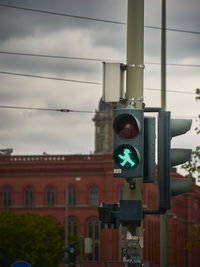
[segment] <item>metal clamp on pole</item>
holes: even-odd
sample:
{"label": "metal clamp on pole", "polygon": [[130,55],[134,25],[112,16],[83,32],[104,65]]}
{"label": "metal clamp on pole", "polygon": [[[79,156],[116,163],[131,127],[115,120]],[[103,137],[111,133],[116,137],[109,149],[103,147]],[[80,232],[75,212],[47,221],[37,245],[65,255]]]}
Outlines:
{"label": "metal clamp on pole", "polygon": [[143,64],[128,64],[126,65],[126,69],[129,68],[138,68],[143,70],[145,67],[145,65]]}

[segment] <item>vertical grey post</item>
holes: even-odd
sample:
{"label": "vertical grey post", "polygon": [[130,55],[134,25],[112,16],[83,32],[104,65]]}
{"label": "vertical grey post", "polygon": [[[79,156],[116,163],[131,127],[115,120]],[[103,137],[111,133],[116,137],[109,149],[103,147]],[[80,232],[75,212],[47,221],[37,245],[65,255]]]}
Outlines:
{"label": "vertical grey post", "polygon": [[143,74],[144,42],[144,0],[128,0],[128,5],[127,28],[127,63],[128,67],[127,72],[127,80],[126,97],[130,103],[132,98],[136,104],[137,108],[142,108],[143,98]]}
{"label": "vertical grey post", "polygon": [[[143,71],[144,67],[143,63],[144,53],[144,0],[128,0],[127,30],[127,80],[126,91],[126,98],[128,99],[128,103],[134,102],[137,108],[142,108],[143,100]],[[143,192],[143,181],[142,177],[136,179],[136,189],[132,191],[129,187],[129,183],[125,181],[124,194],[124,199],[127,200],[142,200]],[[143,225],[141,222],[141,226],[136,228],[130,229],[132,235],[136,235],[143,239]],[[141,258],[143,258],[142,251],[141,249]]]}
{"label": "vertical grey post", "polygon": [[[66,193],[65,206],[65,247],[68,247],[68,197],[69,191],[68,184],[69,186],[68,179],[67,177],[66,179],[66,183],[65,187],[66,185],[65,192],[66,192],[65,195]],[[66,259],[68,257],[68,253],[66,252],[65,251],[65,255]],[[69,266],[67,265],[69,264],[65,263],[65,267]]]}
{"label": "vertical grey post", "polygon": [[[165,111],[166,107],[166,0],[162,0],[162,12],[161,39],[161,106]],[[168,240],[168,212],[166,211],[165,215],[160,215],[160,266],[163,267],[167,267],[169,264]]]}
{"label": "vertical grey post", "polygon": [[162,18],[161,33],[161,106],[165,111],[166,107],[166,0],[162,0],[162,15],[161,20]]}
{"label": "vertical grey post", "polygon": [[84,237],[82,236],[80,236],[80,267],[84,267]]}

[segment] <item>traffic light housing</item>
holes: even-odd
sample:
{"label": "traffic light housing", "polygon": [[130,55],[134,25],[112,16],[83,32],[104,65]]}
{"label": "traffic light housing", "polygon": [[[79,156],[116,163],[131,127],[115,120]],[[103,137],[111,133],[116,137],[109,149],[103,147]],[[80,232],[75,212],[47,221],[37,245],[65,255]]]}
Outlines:
{"label": "traffic light housing", "polygon": [[177,178],[171,179],[171,167],[178,165],[190,160],[192,151],[191,149],[171,149],[171,138],[185,133],[190,130],[191,126],[192,120],[188,119],[171,119],[171,113],[161,110],[158,117],[158,172],[159,194],[159,210],[167,210],[171,208],[171,198],[172,196],[181,194],[189,191],[191,187],[192,183],[192,179],[187,179]]}
{"label": "traffic light housing", "polygon": [[156,136],[155,132],[156,126],[155,118],[153,117],[144,117],[144,151],[143,155],[144,159],[143,160],[143,171],[144,169],[143,176],[143,183],[151,183],[155,182],[155,144]]}
{"label": "traffic light housing", "polygon": [[114,149],[113,153],[114,169],[114,177],[121,177],[128,178],[143,177],[143,156],[144,134],[144,111],[141,109],[136,109],[132,107],[123,108],[115,110],[114,115],[114,121],[113,125],[114,133]]}
{"label": "traffic light housing", "polygon": [[106,224],[110,229],[113,224],[114,228],[118,228],[120,224],[123,226],[140,226],[142,217],[142,208],[141,201],[139,200],[120,200],[120,204],[112,203],[107,204],[103,203],[99,208],[99,218],[101,222],[101,228],[105,228]]}
{"label": "traffic light housing", "polygon": [[107,224],[108,228],[111,228],[111,225],[114,225],[114,228],[118,228],[120,224],[119,217],[119,205],[115,203],[111,203],[107,204],[106,203],[102,203],[98,210],[99,212],[99,218],[102,223],[101,226],[101,228],[105,228],[105,224],[106,226]]}

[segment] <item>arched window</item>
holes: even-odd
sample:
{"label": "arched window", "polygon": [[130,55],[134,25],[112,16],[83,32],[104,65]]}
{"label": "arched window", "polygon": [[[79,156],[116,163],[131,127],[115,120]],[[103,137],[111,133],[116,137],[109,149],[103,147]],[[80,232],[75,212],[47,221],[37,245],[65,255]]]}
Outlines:
{"label": "arched window", "polygon": [[69,217],[68,226],[68,231],[71,233],[75,235],[78,235],[78,219],[77,221],[76,217]]}
{"label": "arched window", "polygon": [[98,188],[96,187],[90,187],[89,194],[89,205],[94,206],[98,206],[99,204]]}
{"label": "arched window", "polygon": [[95,217],[93,217],[89,219],[88,224],[88,238],[89,236],[92,240],[92,253],[88,255],[88,260],[91,261],[98,261],[99,259],[99,228],[99,220]]}
{"label": "arched window", "polygon": [[33,188],[29,187],[27,187],[24,192],[24,198],[25,206],[33,206],[34,202],[34,193]]}
{"label": "arched window", "polygon": [[69,187],[68,196],[68,204],[71,205],[76,205],[77,203],[77,192],[76,187]]}
{"label": "arched window", "polygon": [[48,187],[46,191],[46,205],[50,205],[51,206],[55,205],[55,189],[52,187]]}
{"label": "arched window", "polygon": [[3,189],[2,194],[2,205],[6,207],[8,207],[12,205],[12,192],[11,188],[7,187]]}

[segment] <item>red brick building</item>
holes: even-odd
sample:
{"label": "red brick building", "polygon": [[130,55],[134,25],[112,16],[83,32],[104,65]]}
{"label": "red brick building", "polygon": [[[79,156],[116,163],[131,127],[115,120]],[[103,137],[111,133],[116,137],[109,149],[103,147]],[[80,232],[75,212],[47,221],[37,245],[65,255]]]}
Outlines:
{"label": "red brick building", "polygon": [[[53,155],[31,156],[0,156],[0,209],[12,208],[18,212],[25,212],[29,211],[41,214],[46,214],[54,216],[65,225],[66,184],[68,183],[69,197],[69,229],[80,236],[91,237],[93,241],[93,253],[87,257],[85,254],[85,267],[98,267],[102,266],[109,267],[116,267],[121,266],[120,234],[118,229],[100,229],[98,217],[98,205],[102,202],[109,203],[118,202],[122,195],[122,191],[124,180],[120,178],[113,178],[113,165],[111,155]],[[190,250],[186,250],[186,243],[191,233],[191,226],[200,223],[200,202],[199,187],[193,185],[191,192],[173,198],[172,209],[168,212],[169,235],[169,248],[170,266],[185,267],[196,267],[200,266],[200,249],[196,246]],[[146,215],[144,222],[144,259],[148,266],[159,266],[159,247],[160,242],[159,237],[159,216],[153,215]],[[144,197],[143,202],[144,208],[152,209],[156,209],[157,205],[157,183],[144,185]],[[177,174],[175,169],[173,169],[172,177],[182,177]]]}

